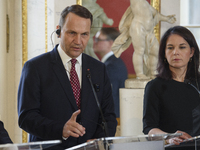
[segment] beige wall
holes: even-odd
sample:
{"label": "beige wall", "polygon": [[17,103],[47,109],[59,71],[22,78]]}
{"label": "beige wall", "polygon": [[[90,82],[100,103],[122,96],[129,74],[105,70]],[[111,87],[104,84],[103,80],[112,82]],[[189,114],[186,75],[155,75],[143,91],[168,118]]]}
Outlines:
{"label": "beige wall", "polygon": [[161,36],[163,35],[165,31],[171,27],[176,25],[180,25],[180,0],[161,0],[160,12],[164,15],[171,15],[175,14],[176,20],[177,21],[173,24],[170,24],[166,22],[161,22],[160,35]]}
{"label": "beige wall", "polygon": [[[12,140],[17,142],[18,138],[19,137],[15,137],[20,134],[19,131],[20,131],[17,122],[17,101],[16,97],[18,80],[19,76],[19,70],[21,70],[21,66],[22,64],[20,58],[21,60],[21,44],[22,46],[21,37],[21,12],[21,0],[1,0],[1,6],[0,4],[1,10],[1,18],[0,16],[1,21],[1,23],[0,21],[1,26],[5,23],[5,27],[1,27],[2,31],[0,36],[1,38],[0,42],[2,42],[0,45],[1,46],[0,51],[1,49],[0,61],[1,59],[0,66],[0,73],[1,71],[0,80],[0,113],[1,117],[0,118],[4,123],[5,127],[8,131]],[[6,27],[9,27],[9,48],[7,52],[6,35]],[[9,16],[9,26],[6,25],[6,14],[10,15]]]}

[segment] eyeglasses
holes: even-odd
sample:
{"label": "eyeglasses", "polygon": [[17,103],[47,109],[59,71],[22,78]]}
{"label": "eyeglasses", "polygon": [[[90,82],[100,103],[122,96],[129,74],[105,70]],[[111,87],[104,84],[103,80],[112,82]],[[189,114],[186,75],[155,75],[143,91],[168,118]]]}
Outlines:
{"label": "eyeglasses", "polygon": [[95,38],[94,40],[96,43],[102,41],[109,41],[109,39],[105,39]]}

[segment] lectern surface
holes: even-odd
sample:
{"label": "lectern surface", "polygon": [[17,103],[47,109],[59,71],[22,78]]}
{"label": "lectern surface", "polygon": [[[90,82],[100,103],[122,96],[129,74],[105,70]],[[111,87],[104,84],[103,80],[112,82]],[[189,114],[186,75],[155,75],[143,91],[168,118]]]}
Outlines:
{"label": "lectern surface", "polygon": [[49,141],[35,142],[26,143],[18,144],[6,144],[0,145],[0,150],[40,150],[45,149],[58,144],[62,142],[59,140],[51,140],[53,141]]}
{"label": "lectern surface", "polygon": [[68,150],[108,150],[142,150],[164,150],[164,139],[170,138],[173,137],[179,136],[182,134],[165,134],[163,135],[149,135],[151,136],[146,135],[125,137],[109,137],[97,139],[92,141],[81,144],[67,149]]}
{"label": "lectern surface", "polygon": [[192,140],[185,142],[179,144],[181,145],[172,145],[165,148],[165,150],[200,150],[200,138]]}

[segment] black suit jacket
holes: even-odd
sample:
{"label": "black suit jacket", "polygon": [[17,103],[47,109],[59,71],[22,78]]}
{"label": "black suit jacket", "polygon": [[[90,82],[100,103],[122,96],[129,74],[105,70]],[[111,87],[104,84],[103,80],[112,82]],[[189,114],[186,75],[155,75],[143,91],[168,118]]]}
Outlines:
{"label": "black suit jacket", "polygon": [[[19,126],[30,134],[30,141],[37,141],[61,139],[62,141],[62,133],[64,124],[69,120],[73,112],[78,110],[70,83],[67,74],[57,50],[57,45],[53,51],[44,54],[27,61],[24,65],[19,86],[18,95],[18,104]],[[114,136],[116,131],[116,117],[114,111],[114,106],[111,89],[110,82],[106,73],[105,65],[102,63],[83,53],[82,56],[82,76],[81,99],[81,113],[76,120],[86,128],[86,134],[82,137],[76,138],[70,137],[60,145],[65,148],[67,148],[85,142],[89,139],[99,138],[105,136],[100,125],[102,121],[101,118],[99,109],[97,106],[92,89],[86,74],[87,69],[90,69],[93,84],[99,85],[99,91],[97,92],[97,96],[100,102],[103,113],[108,125],[109,132],[109,136]]]}
{"label": "black suit jacket", "polygon": [[107,71],[112,87],[112,92],[114,101],[116,117],[120,117],[119,96],[119,90],[120,88],[124,88],[125,84],[125,81],[128,77],[127,69],[124,63],[121,58],[116,58],[115,55],[111,55],[105,62],[106,67]]}
{"label": "black suit jacket", "polygon": [[8,133],[4,127],[3,123],[4,122],[0,121],[0,144],[3,144],[12,143],[12,142],[8,134]]}

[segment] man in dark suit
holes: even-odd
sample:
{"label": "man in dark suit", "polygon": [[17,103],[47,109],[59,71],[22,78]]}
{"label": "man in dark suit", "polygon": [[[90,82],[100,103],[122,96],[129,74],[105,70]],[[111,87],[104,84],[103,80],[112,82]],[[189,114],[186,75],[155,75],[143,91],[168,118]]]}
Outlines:
{"label": "man in dark suit", "polygon": [[0,121],[0,144],[3,144],[12,143],[12,142],[8,134],[8,133],[4,127],[3,123],[4,122]]}
{"label": "man in dark suit", "polygon": [[121,58],[116,58],[111,49],[111,47],[114,41],[119,35],[120,34],[118,30],[114,28],[110,27],[111,28],[103,28],[95,35],[94,48],[94,52],[99,56],[101,61],[104,63],[105,63],[108,75],[112,85],[112,90],[115,107],[115,112],[118,119],[120,115],[119,106],[119,88],[124,88],[125,80],[126,80],[128,75],[127,73],[127,69],[124,63]]}
{"label": "man in dark suit", "polygon": [[[72,5],[71,7],[67,7],[62,11],[60,21],[56,32],[60,40],[60,44],[55,47],[52,51],[34,58],[26,62],[23,68],[18,93],[18,104],[19,126],[30,134],[29,140],[34,141],[53,140],[58,139],[62,140],[61,148],[68,148],[85,142],[88,140],[106,136],[101,126],[102,118],[91,87],[87,74],[90,69],[91,79],[95,88],[100,105],[108,127],[109,136],[114,136],[116,131],[116,122],[114,110],[114,105],[112,97],[111,85],[108,77],[106,73],[106,69],[104,64],[83,53],[89,39],[90,29],[92,22],[92,15],[87,9],[79,5]],[[71,62],[75,59],[75,68]],[[72,76],[72,74],[76,74],[76,77]]]}

